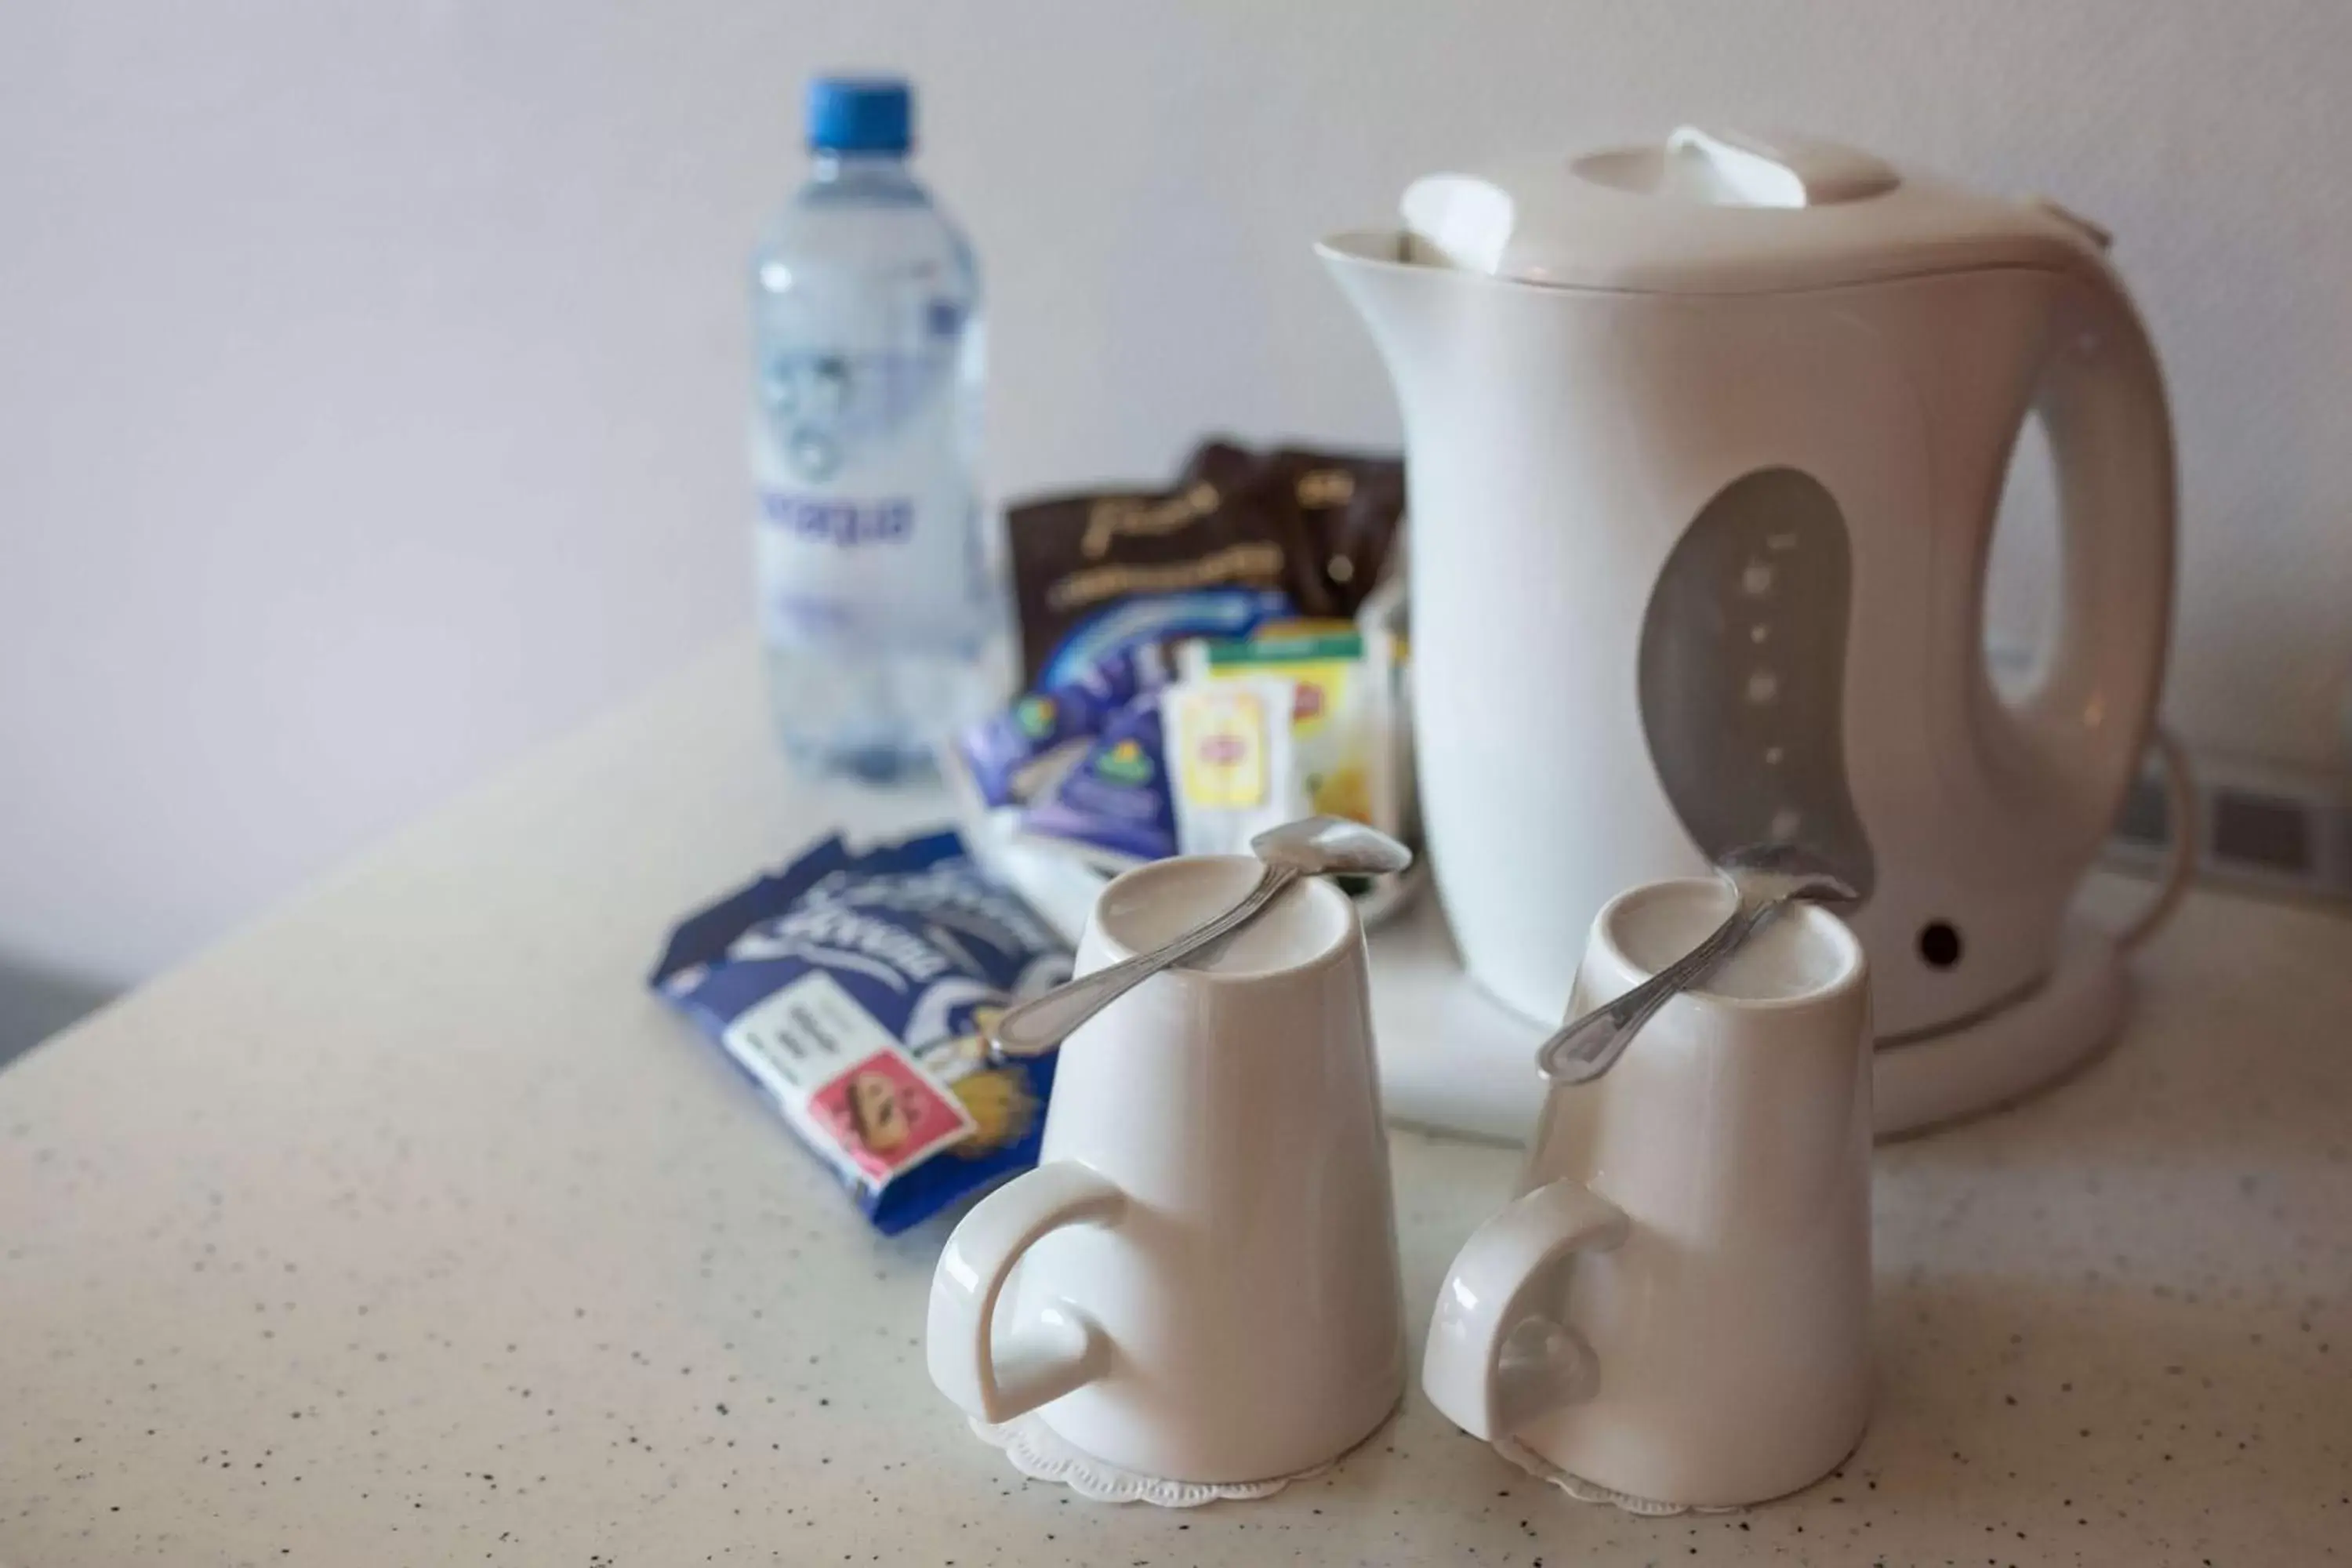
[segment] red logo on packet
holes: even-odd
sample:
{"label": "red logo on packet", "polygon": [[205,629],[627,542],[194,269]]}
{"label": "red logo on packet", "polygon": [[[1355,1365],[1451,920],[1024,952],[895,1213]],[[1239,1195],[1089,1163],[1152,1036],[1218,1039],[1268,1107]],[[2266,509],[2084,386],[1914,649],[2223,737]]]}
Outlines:
{"label": "red logo on packet", "polygon": [[967,1132],[971,1124],[959,1101],[943,1092],[907,1059],[894,1052],[881,1051],[867,1058],[821,1087],[809,1098],[810,1110],[859,1169],[878,1180],[887,1179]]}

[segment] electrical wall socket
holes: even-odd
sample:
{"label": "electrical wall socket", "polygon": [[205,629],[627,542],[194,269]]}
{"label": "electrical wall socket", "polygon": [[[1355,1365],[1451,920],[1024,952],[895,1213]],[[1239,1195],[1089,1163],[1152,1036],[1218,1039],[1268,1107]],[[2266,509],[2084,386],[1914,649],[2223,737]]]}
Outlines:
{"label": "electrical wall socket", "polygon": [[[2245,759],[2193,753],[2191,763],[2199,790],[2198,875],[2252,889],[2352,901],[2352,806],[2340,778]],[[2129,791],[2108,844],[2105,858],[2126,868],[2155,870],[2168,860],[2177,828],[2168,819],[2168,795],[2159,763],[2152,759]]]}

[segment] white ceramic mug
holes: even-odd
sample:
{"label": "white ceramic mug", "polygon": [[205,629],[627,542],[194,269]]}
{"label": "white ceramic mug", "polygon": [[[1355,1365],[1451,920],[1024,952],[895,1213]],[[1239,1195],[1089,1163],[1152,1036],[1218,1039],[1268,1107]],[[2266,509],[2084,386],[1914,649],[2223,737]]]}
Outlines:
{"label": "white ceramic mug", "polygon": [[[1782,910],[1706,987],[1666,1003],[1607,1076],[1550,1092],[1517,1198],[1473,1233],[1442,1285],[1425,1352],[1423,1384],[1436,1407],[1474,1436],[1522,1448],[1554,1468],[1643,1500],[1699,1506],[1754,1503],[1794,1490],[1832,1469],[1857,1443],[1868,1414],[1870,1031],[1866,965],[1859,942],[1832,913],[1802,904]],[[1617,897],[1597,916],[1569,1009],[1571,1017],[1631,988],[1686,951],[1731,909],[1731,892],[1717,881],[1654,883]]]}
{"label": "white ceramic mug", "polygon": [[[982,1200],[953,1232],[936,1270],[929,1304],[928,1361],[936,1384],[972,1416],[1001,1423],[1031,1409],[1070,1446],[1122,1468],[1175,1481],[1244,1482],[1289,1476],[1335,1458],[1373,1431],[1399,1401],[1406,1369],[1393,1211],[1375,1069],[1364,946],[1352,902],[1327,881],[1299,881],[1219,952],[1146,980],[1062,1045],[1038,1167]],[[1082,973],[1149,949],[1242,899],[1264,868],[1244,856],[1161,860],[1123,874],[1102,892],[1077,952]]]}

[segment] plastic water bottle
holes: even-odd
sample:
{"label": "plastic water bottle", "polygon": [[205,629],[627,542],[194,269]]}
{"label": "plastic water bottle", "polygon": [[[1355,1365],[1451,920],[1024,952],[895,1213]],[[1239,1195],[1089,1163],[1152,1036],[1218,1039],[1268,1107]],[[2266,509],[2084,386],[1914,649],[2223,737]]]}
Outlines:
{"label": "plastic water bottle", "polygon": [[753,271],[754,376],[751,463],[757,493],[756,567],[772,714],[788,753],[812,772],[887,783],[929,771],[935,740],[1001,698],[1004,616],[1001,552],[976,482],[985,349],[977,271],[966,241],[909,172],[913,94],[901,79],[827,78],[811,82],[806,107],[812,172],[756,249]]}

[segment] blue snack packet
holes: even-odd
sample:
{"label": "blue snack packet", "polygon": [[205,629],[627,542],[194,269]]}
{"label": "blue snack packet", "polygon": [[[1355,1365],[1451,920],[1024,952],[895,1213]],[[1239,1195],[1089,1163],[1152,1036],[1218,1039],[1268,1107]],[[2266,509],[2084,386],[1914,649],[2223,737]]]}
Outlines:
{"label": "blue snack packet", "polygon": [[1019,830],[1025,837],[1069,848],[1088,862],[1112,872],[1178,853],[1174,802],[1166,772],[1159,690],[1138,697],[1115,715],[1086,753],[1047,795],[1023,812]]}
{"label": "blue snack packet", "polygon": [[1010,1001],[1050,988],[1070,974],[1069,950],[1021,897],[984,876],[951,830],[854,851],[837,836],[680,923],[649,980],[654,989],[693,1019],[777,1105],[802,1141],[831,1166],[879,1231],[891,1235],[1036,1160],[1055,1058],[991,1061],[984,1036]]}

